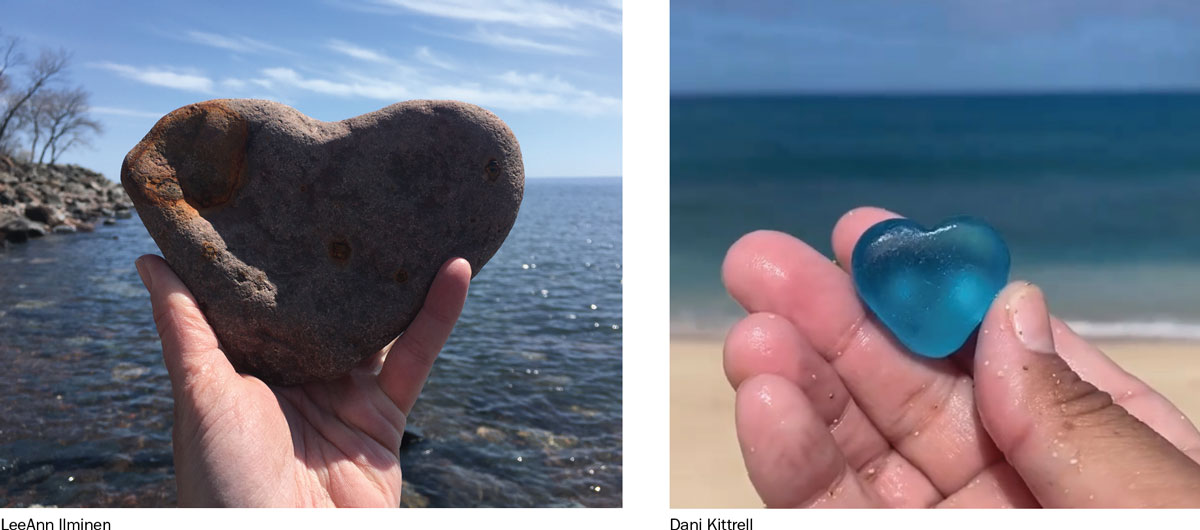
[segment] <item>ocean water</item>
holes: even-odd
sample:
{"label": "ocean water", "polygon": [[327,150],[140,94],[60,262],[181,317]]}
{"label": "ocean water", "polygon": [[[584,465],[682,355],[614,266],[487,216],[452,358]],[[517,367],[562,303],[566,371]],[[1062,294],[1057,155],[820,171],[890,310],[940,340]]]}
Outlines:
{"label": "ocean water", "polygon": [[1086,335],[1107,338],[1200,338],[1200,94],[1132,94],[1116,95],[675,97],[671,103],[671,288],[673,332],[719,334],[742,313],[723,291],[719,269],[725,250],[742,234],[759,228],[789,232],[830,256],[831,229],[843,213],[859,205],[883,206],[929,226],[953,215],[972,215],[990,222],[1008,242],[1013,258],[1012,278],[1034,281],[1046,291],[1052,311]]}
{"label": "ocean water", "polygon": [[[529,179],[519,217],[505,244],[473,281],[463,316],[438,361],[408,423],[420,439],[402,450],[402,468],[417,503],[432,506],[620,506],[622,483],[621,360],[622,342],[621,183],[615,179]],[[52,236],[0,252],[0,464],[0,507],[43,505],[68,506],[170,506],[176,503],[170,440],[173,403],[147,296],[131,263],[138,255],[157,251],[137,217],[85,234]]]}

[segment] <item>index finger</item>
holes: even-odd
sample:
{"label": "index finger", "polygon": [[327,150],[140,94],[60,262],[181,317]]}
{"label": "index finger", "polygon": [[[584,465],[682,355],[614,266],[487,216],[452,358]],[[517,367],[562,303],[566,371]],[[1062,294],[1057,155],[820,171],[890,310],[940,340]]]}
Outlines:
{"label": "index finger", "polygon": [[164,362],[173,386],[183,396],[189,396],[196,386],[218,386],[237,374],[220,348],[219,342],[192,294],[174,272],[165,260],[156,255],[145,255],[137,259],[135,264],[150,295],[154,320],[162,343]]}

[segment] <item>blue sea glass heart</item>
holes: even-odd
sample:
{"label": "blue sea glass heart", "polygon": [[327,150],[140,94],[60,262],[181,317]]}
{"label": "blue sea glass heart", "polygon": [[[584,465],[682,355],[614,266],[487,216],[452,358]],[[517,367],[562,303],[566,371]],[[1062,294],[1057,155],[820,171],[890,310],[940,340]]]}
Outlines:
{"label": "blue sea glass heart", "polygon": [[1006,244],[995,230],[981,220],[959,216],[928,230],[907,219],[886,220],[870,227],[857,242],[852,255],[852,276],[859,294],[868,307],[902,344],[915,353],[927,357],[938,358],[947,356],[960,348],[979,325],[996,295],[1006,284],[1010,266],[1010,256]]}

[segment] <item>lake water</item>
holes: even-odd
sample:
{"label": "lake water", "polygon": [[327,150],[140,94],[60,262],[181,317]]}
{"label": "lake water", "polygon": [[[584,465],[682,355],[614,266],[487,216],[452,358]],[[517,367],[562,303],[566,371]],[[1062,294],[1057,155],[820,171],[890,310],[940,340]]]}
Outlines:
{"label": "lake water", "polygon": [[[620,506],[622,483],[621,367],[622,341],[621,183],[615,179],[529,179],[519,217],[505,244],[473,281],[465,310],[410,418],[410,427],[422,437],[401,451],[404,479],[415,493],[409,503],[433,506]],[[0,252],[0,480],[0,506],[172,506],[176,502],[171,450],[172,400],[147,296],[132,265],[137,256],[158,250],[136,217],[86,234],[54,235]]]}

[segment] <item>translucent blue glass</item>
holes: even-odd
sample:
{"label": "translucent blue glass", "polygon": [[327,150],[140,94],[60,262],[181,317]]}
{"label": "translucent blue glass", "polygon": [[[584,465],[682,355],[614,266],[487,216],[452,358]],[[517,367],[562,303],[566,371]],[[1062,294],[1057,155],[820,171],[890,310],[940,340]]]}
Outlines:
{"label": "translucent blue glass", "polygon": [[930,230],[906,219],[887,220],[870,227],[857,242],[852,255],[852,276],[859,295],[866,305],[903,345],[916,354],[933,358],[945,357],[959,349],[980,324],[994,298],[1007,283],[1011,257],[1006,245],[998,233],[983,221],[967,217],[951,218]]}

